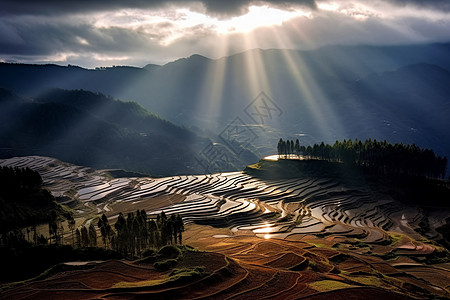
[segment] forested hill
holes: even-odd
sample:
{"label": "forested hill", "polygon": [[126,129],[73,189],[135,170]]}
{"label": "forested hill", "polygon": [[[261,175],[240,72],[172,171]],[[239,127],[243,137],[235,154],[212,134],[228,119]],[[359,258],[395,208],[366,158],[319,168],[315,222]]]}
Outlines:
{"label": "forested hill", "polygon": [[26,226],[32,226],[38,224],[47,222],[51,214],[69,216],[70,212],[57,203],[55,199],[50,192],[42,188],[42,179],[39,173],[28,168],[13,168],[0,166],[0,181],[2,184],[0,191],[0,235],[10,230],[20,228]]}
{"label": "forested hill", "polygon": [[432,149],[422,149],[414,145],[405,145],[400,143],[392,144],[385,141],[380,141],[369,139],[364,141],[356,140],[351,140],[337,141],[332,145],[323,143],[310,146],[306,146],[300,145],[299,140],[284,140],[280,138],[277,147],[278,154],[281,158],[289,159],[292,154],[305,156],[310,159],[315,159],[324,160],[332,162],[340,162],[365,168],[368,172],[387,175],[415,176],[440,179],[444,179],[446,173],[448,160],[447,157],[436,156]]}
{"label": "forested hill", "polygon": [[24,99],[4,89],[0,89],[0,157],[7,157],[27,155],[39,155],[50,156],[73,163],[99,168],[122,168],[154,175],[195,172],[195,144],[202,140],[193,133],[164,120],[149,112],[135,102],[122,102],[100,94],[79,90],[74,91],[50,90],[35,100]]}

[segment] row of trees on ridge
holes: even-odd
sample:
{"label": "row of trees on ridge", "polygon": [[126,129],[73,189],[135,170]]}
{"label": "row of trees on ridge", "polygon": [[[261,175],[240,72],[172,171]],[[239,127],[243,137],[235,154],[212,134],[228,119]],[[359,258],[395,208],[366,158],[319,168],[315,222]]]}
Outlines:
{"label": "row of trees on ridge", "polygon": [[435,155],[433,151],[429,149],[422,149],[415,145],[405,145],[400,143],[392,144],[385,141],[379,141],[370,139],[363,141],[357,139],[353,141],[351,139],[342,141],[337,141],[332,145],[322,143],[311,146],[300,145],[298,138],[297,141],[280,139],[277,146],[278,154],[283,158],[290,158],[290,155],[303,155],[310,159],[318,159],[336,162],[340,162],[365,167],[377,173],[384,174],[393,174],[413,176],[420,176],[432,178],[445,178],[447,167],[447,158]]}

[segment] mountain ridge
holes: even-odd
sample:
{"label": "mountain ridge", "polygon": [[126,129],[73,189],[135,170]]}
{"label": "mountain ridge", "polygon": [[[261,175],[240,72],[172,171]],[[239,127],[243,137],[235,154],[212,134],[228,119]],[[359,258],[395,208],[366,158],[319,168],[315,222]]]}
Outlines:
{"label": "mountain ridge", "polygon": [[[110,95],[115,98],[134,100],[163,118],[181,126],[192,129],[214,141],[221,141],[225,133],[238,122],[243,134],[247,134],[255,157],[272,154],[269,145],[275,145],[280,137],[293,138],[300,134],[302,144],[311,144],[322,141],[330,143],[338,139],[358,138],[362,140],[372,138],[394,142],[415,143],[422,147],[434,148],[441,155],[450,156],[450,146],[448,134],[445,129],[450,126],[446,113],[450,102],[446,97],[450,83],[450,43],[434,44],[390,46],[332,46],[306,51],[273,49],[248,51],[217,59],[210,59],[200,55],[194,55],[164,65],[140,69],[115,67],[98,70],[85,70],[73,67],[64,69],[69,75],[44,71],[47,67],[22,67],[15,65],[0,64],[0,84],[27,97],[38,97],[46,88],[83,89]],[[264,111],[255,112],[261,105],[259,95],[267,95],[270,106],[263,109],[278,109],[276,114],[270,116]],[[244,165],[254,162],[245,161]]]}

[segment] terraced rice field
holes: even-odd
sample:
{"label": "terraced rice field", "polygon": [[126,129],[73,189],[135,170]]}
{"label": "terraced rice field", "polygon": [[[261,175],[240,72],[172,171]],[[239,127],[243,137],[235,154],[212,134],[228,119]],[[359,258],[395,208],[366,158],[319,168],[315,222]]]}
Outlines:
{"label": "terraced rice field", "polygon": [[[128,289],[114,289],[114,284],[121,282],[144,282],[167,275],[158,273],[150,266],[139,266],[128,263],[121,272],[103,276],[112,279],[96,283],[89,279],[102,265],[77,273],[62,282],[74,282],[72,286],[47,286],[51,279],[44,281],[45,287],[29,287],[39,291],[39,296],[45,296],[46,289],[67,291],[73,299],[85,294],[92,298],[144,298],[151,295],[156,299],[169,297],[182,298],[257,299],[299,299],[310,295],[314,299],[331,298],[342,299],[356,294],[367,299],[403,299],[407,297],[449,296],[450,280],[450,265],[426,265],[425,260],[439,250],[426,239],[440,236],[433,228],[421,235],[414,230],[425,217],[419,208],[402,204],[383,194],[375,194],[365,187],[352,186],[327,178],[298,178],[286,180],[264,180],[239,172],[160,178],[127,178],[111,179],[103,172],[63,163],[51,158],[33,156],[1,160],[0,165],[6,166],[29,167],[40,172],[46,187],[56,196],[67,196],[65,202],[76,201],[81,209],[89,207],[98,213],[105,213],[113,223],[119,212],[129,212],[144,208],[151,219],[162,211],[168,214],[179,213],[187,224],[183,242],[205,251],[210,259],[218,264],[208,269],[211,276],[216,276],[219,281],[204,279],[190,284],[188,289],[175,285],[169,288],[165,286]],[[192,262],[183,260],[182,267],[189,267],[189,263],[195,265],[192,257]],[[200,265],[206,264],[207,258],[198,258]],[[140,268],[147,268],[146,275],[140,275]],[[21,294],[16,291],[13,298]],[[224,267],[219,262],[226,262]]]}
{"label": "terraced rice field", "polygon": [[[350,188],[331,179],[321,179],[305,178],[272,181],[255,178],[241,172],[223,173],[195,176],[179,176],[164,178],[129,178],[109,179],[101,172],[86,168],[62,163],[50,158],[31,156],[0,161],[1,165],[23,167],[27,166],[40,172],[46,185],[56,197],[72,192],[75,199],[86,205],[95,206],[98,213],[104,212],[112,218],[120,211],[124,212],[145,208],[151,217],[164,210],[166,214],[179,213],[187,223],[194,223],[230,227],[233,232],[247,230],[251,231],[259,237],[292,239],[303,234],[338,235],[357,237],[363,242],[372,243],[390,242],[389,230],[418,237],[413,229],[422,218],[421,212],[416,207],[407,207],[384,195],[373,195],[369,190]],[[436,232],[432,231],[428,233],[428,238],[440,235]]]}
{"label": "terraced rice field", "polygon": [[429,267],[406,263],[388,262],[376,257],[364,259],[350,251],[320,248],[313,246],[309,237],[302,241],[291,241],[279,239],[263,239],[253,236],[227,236],[217,237],[221,229],[208,226],[190,224],[188,228],[186,241],[203,250],[199,252],[186,252],[176,265],[178,269],[187,270],[201,266],[205,273],[203,277],[184,280],[174,280],[170,271],[157,272],[151,264],[138,261],[130,262],[113,260],[86,264],[81,268],[71,268],[45,279],[27,283],[17,288],[10,289],[0,294],[3,299],[172,299],[324,299],[331,297],[335,299],[408,299],[417,298],[422,299],[434,296],[448,296],[448,290],[450,270],[443,267]]}

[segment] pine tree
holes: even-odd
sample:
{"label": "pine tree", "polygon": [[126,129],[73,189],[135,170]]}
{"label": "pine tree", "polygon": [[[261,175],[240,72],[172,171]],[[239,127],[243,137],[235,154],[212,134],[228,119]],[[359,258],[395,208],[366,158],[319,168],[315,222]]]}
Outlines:
{"label": "pine tree", "polygon": [[89,247],[90,243],[90,239],[87,228],[84,226],[82,226],[81,229],[81,246],[84,247]]}
{"label": "pine tree", "polygon": [[79,229],[77,228],[75,232],[76,236],[75,243],[75,247],[80,248],[82,243],[81,242],[81,234]]}
{"label": "pine tree", "polygon": [[69,229],[71,232],[72,242],[72,246],[74,246],[74,231],[76,223],[75,220],[71,214],[68,218],[68,225]]}
{"label": "pine tree", "polygon": [[97,233],[95,229],[93,224],[91,222],[88,230],[90,245],[92,247],[97,247]]}
{"label": "pine tree", "polygon": [[182,218],[179,214],[177,214],[175,224],[176,228],[177,228],[179,244],[181,245],[182,243],[182,234],[184,231],[184,224]]}
{"label": "pine tree", "polygon": [[104,245],[105,248],[108,248],[109,241],[113,232],[108,220],[105,214],[102,214],[102,215],[97,224],[97,225],[100,230]]}

